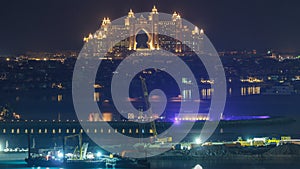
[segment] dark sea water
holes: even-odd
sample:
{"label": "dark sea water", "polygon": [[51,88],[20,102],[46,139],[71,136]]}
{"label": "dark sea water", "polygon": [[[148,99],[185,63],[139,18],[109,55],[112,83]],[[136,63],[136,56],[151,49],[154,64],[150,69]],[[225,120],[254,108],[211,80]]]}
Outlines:
{"label": "dark sea water", "polygon": [[[266,125],[228,126],[217,129],[215,133],[211,138],[212,141],[220,140],[227,141],[235,140],[241,135],[244,139],[256,137],[273,137],[280,138],[280,136],[291,136],[294,138],[300,138],[300,103],[299,105],[300,95],[282,96],[275,96],[253,95],[251,96],[239,96],[229,97],[228,96],[224,112],[224,116],[244,116],[261,115],[290,117],[296,120],[295,122],[282,124]],[[60,113],[62,119],[76,119],[76,115],[74,111],[72,100],[70,93],[63,93],[63,99],[61,102],[57,102],[57,93],[49,94],[49,91],[44,93],[24,93],[19,95],[13,94],[9,95],[4,93],[0,97],[0,105],[4,105],[9,100],[11,107],[25,119],[57,119],[58,113]],[[1,135],[0,140],[0,149],[3,149],[6,141],[8,141],[10,147],[20,147],[22,148],[27,146],[27,142],[21,141],[28,138],[26,135],[16,137],[16,135]],[[36,138],[38,146],[42,141],[45,146],[49,144],[44,143],[49,139],[49,143],[52,147],[56,141],[47,137],[43,142],[43,138],[38,137],[40,138]],[[191,131],[191,142],[199,133],[199,131]],[[13,99],[19,96],[19,100]],[[207,100],[203,102],[206,104]]]}
{"label": "dark sea water", "polygon": [[[0,106],[2,105],[9,104],[13,110],[20,114],[22,118],[27,119],[42,120],[46,119],[50,120],[57,119],[59,113],[61,115],[61,119],[64,120],[68,119],[71,120],[76,119],[75,111],[73,105],[72,95],[70,91],[66,92],[59,93],[47,91],[41,92],[36,92],[25,92],[1,93],[0,100]],[[242,95],[236,95],[234,96],[230,96],[227,98],[225,108],[223,114],[226,116],[243,116],[260,115],[277,116],[300,117],[300,106],[299,102],[300,98],[300,95],[291,95],[287,96],[283,95],[274,96],[256,95],[240,96]],[[200,107],[201,112],[208,112],[210,100],[202,100]],[[173,112],[179,108],[181,104],[175,103],[169,103],[170,105],[166,111]],[[60,94],[62,96],[62,100],[58,103],[57,99]],[[112,100],[109,102],[113,102]]]}
{"label": "dark sea water", "polygon": [[[282,116],[295,118],[297,120],[292,123],[260,126],[230,126],[222,129],[222,134],[218,133],[221,130],[217,129],[215,135],[217,136],[212,140],[228,140],[235,139],[239,136],[243,136],[243,138],[258,136],[279,137],[283,135],[289,135],[295,138],[300,138],[300,103],[299,105],[300,95],[284,96],[271,96],[255,95],[253,96],[242,96],[228,97],[224,113],[226,115],[235,116],[244,115],[248,116],[255,115]],[[60,113],[64,119],[74,119],[76,118],[70,94],[62,94],[64,99],[60,102],[57,102],[57,93],[50,93],[46,92],[43,94],[26,93],[18,94],[3,94],[0,97],[0,104],[3,105],[9,102],[14,109],[14,110],[22,115],[25,119],[44,119],[48,118],[53,119],[57,118],[58,113]],[[262,162],[258,163],[211,163],[204,161],[191,161],[169,160],[164,160],[162,161],[155,161],[151,162],[151,169],[192,169],[196,164],[200,164],[203,169],[300,169],[300,163],[292,162],[271,162],[266,163]],[[0,158],[0,169],[56,169],[49,167],[27,167],[25,162],[21,160],[17,161],[8,161],[7,158]],[[21,146],[26,146],[27,143],[22,144],[14,141],[17,140],[27,139],[20,136],[16,139],[15,135],[5,137],[1,135],[0,142],[3,146],[8,139],[11,147]],[[37,116],[41,114],[44,116]]]}
{"label": "dark sea water", "polygon": [[[278,163],[274,164],[266,163],[267,164],[262,163],[258,164],[250,163],[245,163],[241,164],[239,163],[209,163],[201,162],[197,163],[197,161],[177,161],[169,160],[167,161],[162,161],[152,162],[151,165],[151,169],[193,169],[196,164],[200,164],[203,169],[299,169],[300,165],[299,163]],[[25,162],[21,161],[0,161],[0,168],[3,169],[59,169],[55,167],[27,167]]]}

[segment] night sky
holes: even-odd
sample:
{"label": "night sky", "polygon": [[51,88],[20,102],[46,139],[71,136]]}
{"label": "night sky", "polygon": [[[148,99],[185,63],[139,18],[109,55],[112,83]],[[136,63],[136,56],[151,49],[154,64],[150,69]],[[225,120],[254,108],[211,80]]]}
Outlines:
{"label": "night sky", "polygon": [[154,3],[159,11],[172,14],[174,11],[178,11],[182,17],[203,28],[212,42],[218,50],[250,49],[256,49],[261,50],[270,48],[283,51],[300,51],[300,1],[296,0],[206,0],[162,0],[158,1],[148,0],[1,0],[0,5],[0,54],[19,53],[25,52],[30,50],[37,51],[70,50],[80,50],[83,44],[82,38],[90,32],[94,32],[98,29],[102,19],[107,16],[114,19],[127,15],[128,10],[131,8],[136,12],[146,12],[151,10]]}

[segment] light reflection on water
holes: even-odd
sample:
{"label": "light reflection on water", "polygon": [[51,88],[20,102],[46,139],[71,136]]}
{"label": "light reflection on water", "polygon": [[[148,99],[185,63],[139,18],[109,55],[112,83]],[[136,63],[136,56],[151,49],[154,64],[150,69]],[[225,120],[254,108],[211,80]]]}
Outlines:
{"label": "light reflection on water", "polygon": [[[288,169],[299,169],[300,164],[290,163],[272,164],[268,163],[264,164],[256,164],[250,163],[246,164],[230,163],[202,163],[201,165],[203,169]],[[152,161],[151,164],[151,169],[193,169],[198,163],[195,161],[172,160],[167,160],[161,161]],[[0,161],[0,168],[11,169],[62,169],[64,168],[50,167],[27,167],[25,162],[21,161]]]}
{"label": "light reflection on water", "polygon": [[[261,93],[261,87],[259,86],[241,86],[243,87],[238,87],[233,89],[232,87],[228,88],[227,91],[228,96],[243,96],[256,95],[260,95]],[[40,96],[42,101],[56,102],[60,102],[64,101],[66,96],[69,97],[71,96],[71,93],[66,92],[65,94],[59,93],[53,94],[50,90],[48,93],[44,93],[44,95]],[[200,95],[202,99],[211,99],[212,96],[214,92],[213,88],[204,88],[200,89]],[[192,95],[192,91],[190,90],[183,90],[181,94],[184,100],[185,99],[190,99]],[[99,102],[103,93],[96,91],[95,93],[94,91],[93,99],[95,102]],[[18,95],[18,94],[14,96],[15,100],[13,101],[17,102],[22,101],[28,97],[29,96]]]}

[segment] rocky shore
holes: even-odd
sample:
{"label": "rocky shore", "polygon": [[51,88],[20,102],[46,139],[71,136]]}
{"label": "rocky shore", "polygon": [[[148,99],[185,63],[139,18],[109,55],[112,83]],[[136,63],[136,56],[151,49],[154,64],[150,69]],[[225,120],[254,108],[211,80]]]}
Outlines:
{"label": "rocky shore", "polygon": [[172,159],[177,160],[175,159],[182,160],[194,160],[223,161],[246,162],[251,162],[249,161],[260,162],[266,161],[273,162],[279,162],[296,161],[300,159],[300,145],[290,144],[286,144],[281,146],[273,147],[228,147],[223,145],[217,146],[201,146],[194,148],[190,150],[171,150],[160,155],[159,156],[151,157],[152,160],[160,159],[164,159],[168,160]]}

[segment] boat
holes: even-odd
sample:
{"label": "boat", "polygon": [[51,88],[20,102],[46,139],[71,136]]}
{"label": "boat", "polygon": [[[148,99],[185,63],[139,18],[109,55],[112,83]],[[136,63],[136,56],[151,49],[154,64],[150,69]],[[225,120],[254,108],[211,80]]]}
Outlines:
{"label": "boat", "polygon": [[61,159],[55,158],[47,159],[46,157],[40,156],[39,157],[35,157],[27,158],[25,160],[28,166],[31,167],[54,167],[75,168],[122,168],[126,169],[126,168],[130,169],[134,168],[139,169],[150,168],[150,164],[147,161],[128,158],[114,157],[110,157],[104,156],[100,158],[94,159],[86,159],[82,160],[72,159]]}
{"label": "boat", "polygon": [[[28,156],[25,160],[29,167],[53,167],[76,168],[126,168],[130,169],[135,168],[149,168],[150,164],[145,160],[143,160],[128,158],[112,154],[108,155],[104,155],[100,152],[95,153],[87,152],[88,147],[88,143],[82,143],[82,134],[73,134],[75,135],[66,136],[64,140],[64,144],[63,148],[51,150],[44,154],[38,153],[32,153],[29,148]],[[74,153],[65,153],[65,148],[67,139],[74,137],[78,137],[79,142],[79,146],[75,148]]]}

